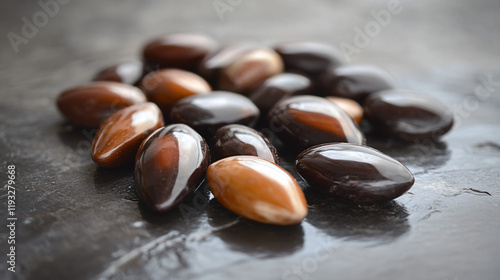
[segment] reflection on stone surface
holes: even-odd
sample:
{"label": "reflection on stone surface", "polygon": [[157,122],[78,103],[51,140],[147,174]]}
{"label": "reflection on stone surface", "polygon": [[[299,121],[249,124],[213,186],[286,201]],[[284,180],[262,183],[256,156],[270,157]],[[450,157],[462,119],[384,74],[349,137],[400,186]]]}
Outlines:
{"label": "reflection on stone surface", "polygon": [[251,221],[240,217],[226,209],[215,200],[211,200],[207,208],[209,224],[214,227],[219,227],[232,221],[239,220],[235,225],[220,231],[215,232],[214,235],[226,242],[230,249],[252,255],[261,258],[270,258],[288,255],[299,250],[303,247],[304,239],[304,232],[301,225],[287,226],[280,226],[263,224]]}
{"label": "reflection on stone surface", "polygon": [[66,157],[63,163],[67,166],[67,169],[77,166],[85,162],[91,162],[90,153],[93,139],[98,130],[96,129],[89,129],[80,127],[72,124],[68,121],[62,121],[53,125],[61,143],[65,147]]}
{"label": "reflection on stone surface", "polygon": [[[185,203],[181,204],[175,208],[163,213],[157,213],[149,209],[142,203],[138,201],[138,207],[140,211],[142,218],[150,224],[153,229],[158,229],[158,226],[162,228],[163,232],[166,229],[183,229],[182,233],[186,234],[203,226],[206,215],[205,211],[191,210],[191,206],[187,203],[198,193],[196,192],[187,199]],[[189,210],[185,210],[187,206]],[[185,211],[189,212],[187,215]]]}
{"label": "reflection on stone surface", "polygon": [[430,139],[420,141],[413,143],[407,143],[396,140],[384,138],[377,135],[373,134],[368,137],[367,144],[372,147],[395,158],[408,167],[414,174],[416,173],[433,170],[445,165],[451,157],[451,152],[448,147],[447,143]]}
{"label": "reflection on stone surface", "polygon": [[392,201],[380,204],[364,205],[339,202],[333,199],[326,200],[318,193],[311,189],[305,191],[310,207],[310,211],[306,221],[315,227],[334,237],[350,240],[373,242],[377,244],[391,242],[402,236],[410,230],[410,225],[408,221],[409,214],[406,208],[396,201]]}
{"label": "reflection on stone surface", "polygon": [[78,149],[81,153],[88,151],[88,156],[90,160],[90,150],[93,139],[98,130],[96,129],[87,129],[71,124],[69,121],[61,120],[61,122],[54,125],[57,132],[60,140],[63,144],[76,151]]}
{"label": "reflection on stone surface", "polygon": [[112,169],[104,168],[95,166],[94,177],[93,175],[94,184],[97,194],[102,194],[111,193],[119,195],[123,199],[134,202],[138,202],[139,200],[136,194],[134,189],[133,176],[133,170],[130,166]]}

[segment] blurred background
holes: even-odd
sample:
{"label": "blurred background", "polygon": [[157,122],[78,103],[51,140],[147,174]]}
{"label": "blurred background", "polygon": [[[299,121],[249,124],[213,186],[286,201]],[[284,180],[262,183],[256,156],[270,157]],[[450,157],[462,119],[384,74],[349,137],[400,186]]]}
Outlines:
{"label": "blurred background", "polygon": [[[494,0],[470,1],[412,1],[408,0],[332,1],[325,0],[305,1],[294,0],[280,1],[215,0],[199,1],[114,1],[42,0],[38,1],[4,1],[0,4],[2,16],[0,29],[2,34],[0,58],[3,62],[0,79],[5,88],[15,88],[21,80],[25,83],[53,81],[51,87],[37,88],[45,91],[40,96],[53,98],[60,90],[89,80],[97,70],[115,63],[140,57],[141,49],[147,40],[172,31],[183,31],[204,33],[212,36],[223,44],[240,41],[248,41],[268,45],[284,41],[309,40],[326,42],[341,48],[350,62],[375,64],[389,71],[403,87],[434,91],[466,90],[455,84],[457,80],[474,79],[482,72],[498,71],[497,59],[500,39],[498,14],[500,3]],[[37,30],[27,37],[22,34],[27,20]],[[18,100],[23,92],[2,91],[2,95],[14,95]],[[384,12],[389,11],[390,19],[383,18]],[[43,65],[42,70],[32,65]],[[439,82],[433,82],[439,74]]]}

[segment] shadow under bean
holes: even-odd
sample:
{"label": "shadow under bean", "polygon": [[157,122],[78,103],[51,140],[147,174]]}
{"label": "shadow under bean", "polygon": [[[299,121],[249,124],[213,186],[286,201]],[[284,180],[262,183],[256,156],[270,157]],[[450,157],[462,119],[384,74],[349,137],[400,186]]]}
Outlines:
{"label": "shadow under bean", "polygon": [[329,235],[348,240],[362,241],[379,243],[390,243],[407,233],[411,229],[408,219],[409,214],[405,206],[396,201],[392,201],[376,204],[355,204],[341,201],[331,198],[326,199],[323,195],[309,187],[305,189],[305,193],[309,206],[309,214],[306,219],[308,223]]}
{"label": "shadow under bean", "polygon": [[304,232],[301,224],[289,226],[281,226],[264,224],[256,222],[240,217],[226,209],[214,199],[208,204],[208,223],[214,227],[218,227],[238,220],[236,224],[223,230],[215,232],[214,235],[226,242],[231,249],[260,258],[269,258],[288,255],[299,250],[303,247],[304,239]]}

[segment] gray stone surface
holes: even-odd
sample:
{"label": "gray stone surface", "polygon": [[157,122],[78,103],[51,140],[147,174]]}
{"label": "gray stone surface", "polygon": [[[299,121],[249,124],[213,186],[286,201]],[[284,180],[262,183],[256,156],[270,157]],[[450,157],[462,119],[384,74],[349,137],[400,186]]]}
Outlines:
{"label": "gray stone surface", "polygon": [[[0,162],[4,171],[9,164],[15,164],[18,177],[16,181],[16,273],[7,272],[7,233],[6,226],[0,226],[0,279],[448,279],[499,279],[500,149],[500,52],[500,2],[496,0],[475,1],[429,0],[400,2],[400,13],[393,13],[389,22],[377,31],[371,11],[387,9],[388,1],[248,1],[218,1],[236,5],[220,19],[211,1],[74,1],[59,6],[59,11],[15,52],[7,36],[11,32],[22,35],[23,17],[31,21],[42,8],[34,1],[1,1],[0,138]],[[207,33],[223,43],[244,40],[269,44],[292,40],[310,40],[323,41],[340,47],[349,44],[358,49],[349,57],[352,63],[372,63],[389,70],[401,87],[415,89],[436,97],[448,105],[456,115],[457,125],[438,143],[421,143],[410,145],[370,138],[368,143],[404,162],[416,176],[416,182],[410,192],[390,203],[376,206],[352,206],[324,199],[301,181],[310,205],[310,214],[300,226],[277,227],[258,224],[237,217],[221,207],[203,188],[183,206],[184,214],[178,209],[163,215],[154,214],[139,206],[134,190],[131,170],[106,170],[97,168],[89,158],[90,132],[76,129],[65,123],[55,108],[55,98],[63,89],[87,82],[97,70],[110,64],[138,57],[142,44],[156,35],[179,30]],[[365,44],[355,40],[357,29],[371,26],[373,34]],[[7,224],[7,197],[4,187],[0,200],[0,220]],[[285,157],[284,166],[294,174],[290,155]],[[1,183],[7,183],[6,174],[2,171]]]}

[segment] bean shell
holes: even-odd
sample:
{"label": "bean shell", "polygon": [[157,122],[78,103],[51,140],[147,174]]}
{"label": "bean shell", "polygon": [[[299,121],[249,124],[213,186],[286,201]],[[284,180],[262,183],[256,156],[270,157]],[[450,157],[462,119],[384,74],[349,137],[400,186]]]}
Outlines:
{"label": "bean shell", "polygon": [[154,39],[146,44],[143,50],[143,56],[145,65],[145,73],[165,68],[178,68],[193,72],[196,71],[201,61],[207,56],[219,48],[218,44],[210,37],[204,35],[193,33],[185,33],[180,32],[176,33],[171,33]]}
{"label": "bean shell", "polygon": [[141,86],[149,101],[156,103],[167,117],[171,107],[178,101],[188,96],[199,94],[208,94],[211,90],[211,86],[201,77],[196,74],[184,70],[169,68],[150,73],[143,78]]}
{"label": "bean shell", "polygon": [[291,97],[279,103],[271,110],[269,123],[270,127],[289,148],[300,150],[316,145],[329,142],[347,142],[357,144],[365,144],[365,138],[356,123],[341,109],[324,98],[315,96],[309,96],[308,95]]}
{"label": "bean shell", "polygon": [[306,95],[312,93],[313,84],[310,79],[302,75],[290,73],[283,73],[271,77],[266,80],[255,90],[249,94],[249,98],[256,104],[260,111],[262,116],[267,115],[270,109],[277,103],[282,100],[295,95]]}
{"label": "bean shell", "polygon": [[289,173],[279,166],[266,160],[253,156],[233,156],[218,161],[210,165],[207,171],[207,181],[211,191],[218,202],[231,211],[246,218],[263,223],[282,225],[299,224],[307,215],[307,204],[303,193],[296,181]]}
{"label": "bean shell", "polygon": [[125,62],[110,66],[99,71],[93,79],[93,81],[111,81],[133,85],[134,85],[140,80],[142,76],[143,66],[141,62],[137,61],[131,62]]}
{"label": "bean shell", "polygon": [[282,43],[276,46],[275,49],[283,59],[286,71],[296,71],[309,76],[314,79],[318,78],[320,74],[330,67],[336,67],[343,64],[343,55],[338,49],[330,45],[324,43],[307,41],[294,42]]}
{"label": "bean shell", "polygon": [[232,125],[227,125],[220,128],[216,131],[213,141],[213,147],[212,152],[213,160],[216,160],[237,155],[251,155],[256,156],[277,164],[279,163],[279,157],[276,149],[264,135],[252,128],[243,125],[231,124]]}
{"label": "bean shell", "polygon": [[369,95],[375,92],[383,90],[391,89],[395,87],[395,81],[389,73],[378,67],[370,65],[353,64],[330,68],[324,72],[321,78],[322,91],[324,95],[352,99],[362,104]]}
{"label": "bean shell", "polygon": [[374,203],[388,201],[400,196],[410,189],[414,182],[414,178],[411,172],[402,164],[396,160],[370,147],[355,145],[347,143],[330,143],[313,147],[304,151],[297,157],[296,164],[297,171],[310,185],[325,194],[340,199],[357,203]]}
{"label": "bean shell", "polygon": [[161,212],[167,211],[175,207],[182,202],[194,192],[202,182],[205,176],[205,172],[209,164],[210,160],[209,148],[204,139],[195,131],[189,127],[183,124],[173,124],[157,130],[144,141],[138,151],[135,167],[135,186],[140,199],[146,206],[154,211]]}
{"label": "bean shell", "polygon": [[381,132],[399,139],[412,142],[427,139],[431,139],[436,140],[451,129],[453,125],[453,116],[449,109],[436,99],[426,95],[417,92],[398,89],[393,90],[383,91],[370,96],[366,101],[364,107],[367,119]]}
{"label": "bean shell", "polygon": [[328,96],[326,99],[336,105],[343,110],[359,125],[363,119],[363,108],[360,104],[355,101],[351,99],[338,97],[334,97]]}
{"label": "bean shell", "polygon": [[138,149],[144,139],[157,129],[164,125],[163,117],[159,108],[154,103],[146,102],[148,103],[137,104],[124,108],[112,115],[102,124],[93,140],[91,154],[93,160],[99,165],[103,167],[116,167],[133,163]]}
{"label": "bean shell", "polygon": [[214,88],[218,88],[218,84],[220,77],[221,71],[240,57],[251,50],[256,48],[254,45],[240,43],[227,46],[208,56],[201,62],[198,71],[199,75],[208,81]]}
{"label": "bean shell", "polygon": [[217,91],[204,95],[196,95],[184,98],[175,104],[172,108],[170,118],[172,122],[183,123],[190,126],[207,139],[211,139],[216,130],[221,127],[228,124],[241,124],[251,126],[254,124],[259,116],[259,110],[248,98],[239,94],[228,92]]}
{"label": "bean shell", "polygon": [[115,112],[123,108],[130,106],[134,104],[146,102],[146,98],[141,90],[130,85],[115,82],[103,81],[96,81],[85,85],[69,89],[60,94],[57,99],[57,105],[61,113],[74,124],[89,128],[97,128],[107,118]]}
{"label": "bean shell", "polygon": [[260,48],[245,53],[226,67],[221,70],[219,85],[220,90],[235,92],[247,95],[261,83],[268,78],[282,72],[283,70],[283,63],[279,55],[274,50],[266,48]]}

